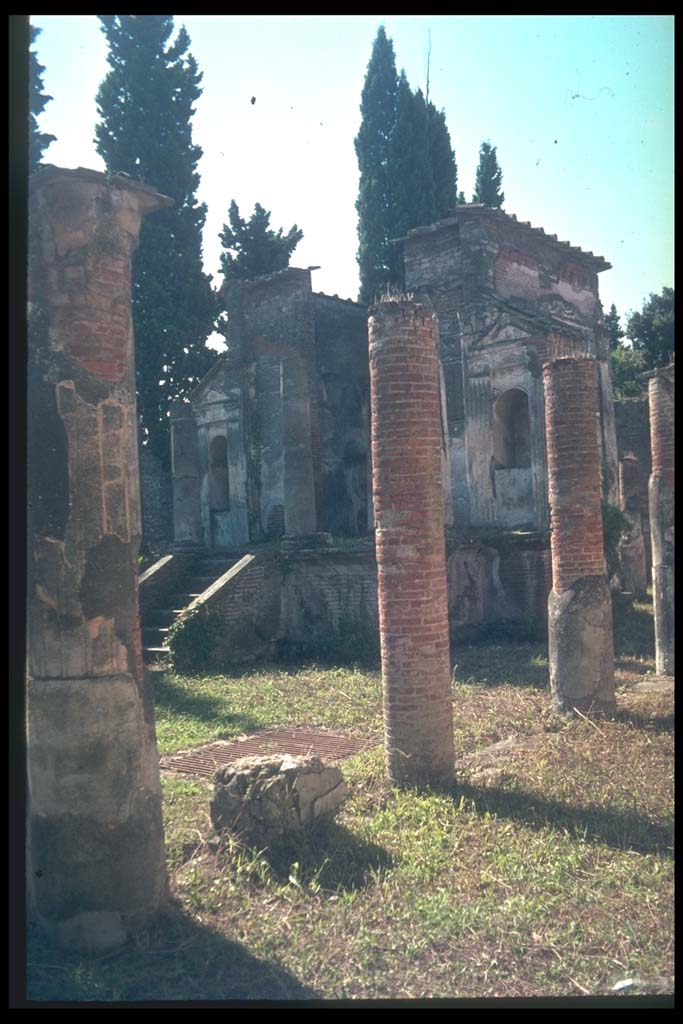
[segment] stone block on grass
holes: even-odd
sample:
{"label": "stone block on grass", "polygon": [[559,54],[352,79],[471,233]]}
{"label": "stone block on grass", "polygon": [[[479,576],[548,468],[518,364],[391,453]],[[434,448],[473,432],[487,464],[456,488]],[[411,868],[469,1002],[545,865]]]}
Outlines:
{"label": "stone block on grass", "polygon": [[218,770],[214,778],[215,790],[210,806],[211,819],[215,830],[231,832],[249,845],[263,850],[285,835],[299,833],[317,822],[320,817],[332,817],[349,794],[339,768],[325,764],[316,755],[296,756],[282,754],[243,758]]}

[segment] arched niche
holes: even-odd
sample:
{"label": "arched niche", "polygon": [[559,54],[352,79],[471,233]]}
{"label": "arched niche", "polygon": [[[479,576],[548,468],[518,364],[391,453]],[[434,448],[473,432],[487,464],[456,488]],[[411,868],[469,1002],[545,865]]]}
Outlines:
{"label": "arched niche", "polygon": [[222,512],[230,509],[230,495],[227,438],[223,435],[215,435],[211,440],[209,446],[209,458],[207,495],[209,508],[212,512]]}
{"label": "arched niche", "polygon": [[511,388],[500,395],[494,403],[493,412],[493,441],[495,469],[529,468],[531,464],[530,445],[530,423],[528,398],[525,392],[517,388]]}
{"label": "arched niche", "polygon": [[519,388],[510,388],[499,395],[493,406],[493,465],[497,520],[506,529],[528,528],[533,525],[534,514],[531,460],[529,404],[527,394]]}

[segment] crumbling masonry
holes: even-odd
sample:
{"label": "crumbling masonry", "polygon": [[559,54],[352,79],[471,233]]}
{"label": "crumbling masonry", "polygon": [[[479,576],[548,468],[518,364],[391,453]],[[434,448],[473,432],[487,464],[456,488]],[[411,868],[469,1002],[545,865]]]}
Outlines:
{"label": "crumbling masonry", "polygon": [[649,382],[652,471],[649,483],[649,503],[652,546],[652,568],[655,626],[656,670],[660,675],[674,675],[674,573],[675,569],[674,546],[674,379],[674,367],[656,371]]}
{"label": "crumbling masonry", "polygon": [[553,585],[548,602],[550,684],[554,707],[559,713],[612,711],[615,707],[614,668],[611,595],[605,569],[601,510],[601,486],[600,455],[596,425],[597,403],[596,365],[595,360],[567,357],[554,360],[545,365],[543,373],[545,393]]}
{"label": "crumbling masonry", "polygon": [[374,306],[369,318],[373,486],[386,753],[389,778],[398,785],[440,784],[452,777],[454,763],[447,594],[444,538],[437,338],[433,316],[411,302],[389,301]]}
{"label": "crumbling masonry", "polygon": [[32,914],[67,948],[102,949],[124,942],[126,931],[157,911],[166,894],[161,798],[152,698],[143,669],[137,599],[140,516],[133,338],[131,316],[131,262],[143,216],[171,202],[149,188],[131,181],[90,171],[47,168],[30,180],[28,492],[29,496],[28,664],[29,890]]}

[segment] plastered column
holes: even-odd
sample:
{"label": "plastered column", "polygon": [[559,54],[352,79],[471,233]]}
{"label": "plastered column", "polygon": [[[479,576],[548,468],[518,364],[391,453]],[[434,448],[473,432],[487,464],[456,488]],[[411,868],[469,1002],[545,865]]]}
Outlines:
{"label": "plastered column", "polygon": [[142,664],[137,587],[140,514],[133,337],[131,315],[131,256],[137,244],[141,217],[171,202],[145,186],[91,171],[48,168],[30,179],[28,483],[29,495],[27,711],[29,800],[28,845],[30,913],[68,948],[99,950],[121,944],[129,930],[157,911],[167,892],[159,774],[152,699]]}
{"label": "plastered column", "polygon": [[629,530],[619,543],[619,557],[621,569],[621,581],[624,590],[637,595],[643,595],[647,588],[647,568],[641,509],[639,464],[637,458],[631,454],[627,454],[619,461],[619,482],[620,506],[629,524]]}
{"label": "plastered column", "polygon": [[197,439],[197,426],[189,403],[177,401],[172,404],[170,423],[174,534],[174,543],[193,546],[203,544],[200,496],[201,476]]}
{"label": "plastered column", "polygon": [[652,555],[652,566],[657,674],[674,675],[674,563],[674,366],[655,372],[649,383],[649,399],[652,466],[648,489]]}
{"label": "plastered column", "polygon": [[434,319],[419,306],[407,301],[391,301],[372,307],[369,323],[369,339],[372,427],[373,494],[375,523],[386,752],[390,780],[400,786],[446,783],[452,777],[454,761],[448,617],[441,473],[441,440],[438,359]]}
{"label": "plastered column", "polygon": [[558,713],[611,711],[615,706],[613,638],[611,596],[606,575],[601,509],[600,450],[596,431],[597,397],[596,363],[592,359],[567,357],[555,360],[545,365],[543,372],[545,398],[553,585],[548,602],[550,682],[554,707]]}

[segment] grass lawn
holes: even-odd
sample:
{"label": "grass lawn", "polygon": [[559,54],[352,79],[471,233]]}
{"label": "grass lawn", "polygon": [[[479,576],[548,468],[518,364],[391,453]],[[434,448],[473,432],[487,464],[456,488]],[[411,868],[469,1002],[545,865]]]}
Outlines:
{"label": "grass lawn", "polygon": [[[546,650],[542,644],[494,642],[459,649],[453,685],[456,755],[463,763],[449,792],[397,792],[384,782],[380,677],[377,671],[342,668],[265,669],[234,676],[193,678],[169,673],[156,679],[157,725],[160,753],[276,725],[324,726],[378,740],[378,746],[341,764],[352,795],[336,819],[299,844],[285,843],[261,855],[212,834],[208,811],[210,785],[164,773],[165,828],[173,900],[163,918],[121,950],[93,959],[59,954],[36,936],[29,944],[29,998],[40,1000],[372,999],[602,995],[627,978],[622,995],[673,992],[673,696],[637,693],[629,687],[654,670],[651,604],[615,602],[618,710],[614,720],[557,722],[549,712]],[[512,735],[515,745],[483,768],[477,752]]]}

